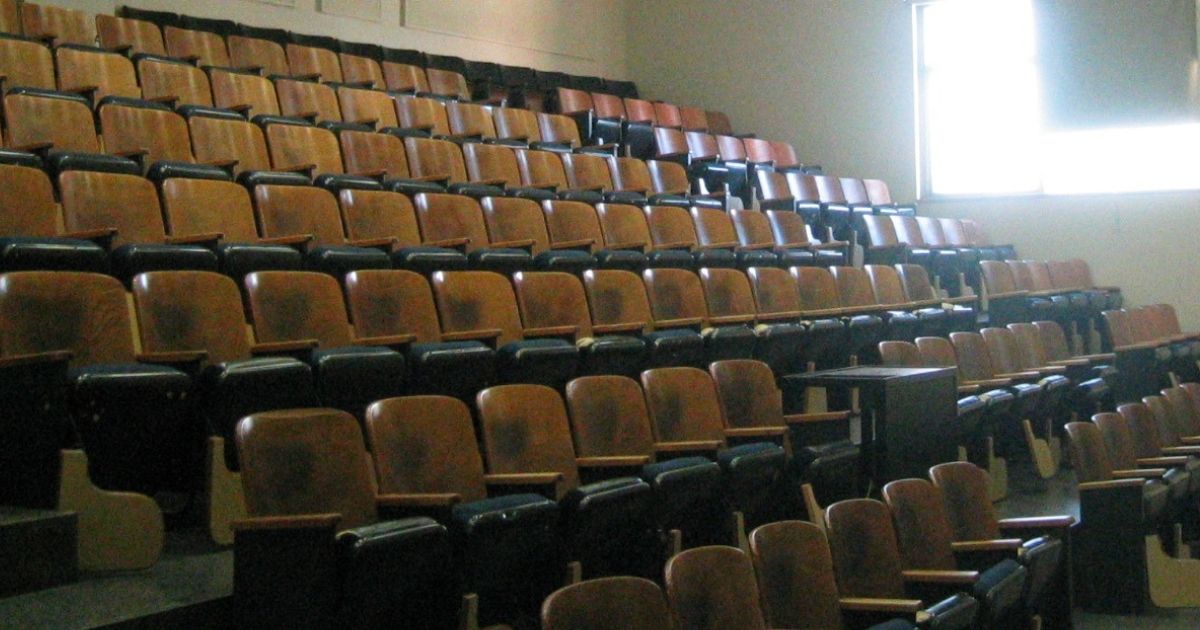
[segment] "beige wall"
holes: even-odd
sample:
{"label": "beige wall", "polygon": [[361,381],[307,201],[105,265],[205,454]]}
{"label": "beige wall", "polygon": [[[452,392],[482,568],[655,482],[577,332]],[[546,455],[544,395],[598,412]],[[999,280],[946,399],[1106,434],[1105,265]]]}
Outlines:
{"label": "beige wall", "polygon": [[[897,199],[912,199],[916,190],[911,4],[897,0],[658,0],[630,4],[629,70],[645,93],[669,101],[698,104],[730,113],[736,129],[793,142],[802,160],[823,164],[829,173],[881,177],[888,180]],[[1036,196],[988,200],[921,202],[921,211],[932,215],[972,217],[984,222],[994,241],[1014,242],[1023,256],[1034,258],[1082,257],[1090,262],[1098,283],[1122,285],[1130,303],[1173,302],[1188,328],[1200,330],[1200,191],[1169,193],[1080,196]],[[1117,161],[1137,158],[1114,154]]]}
{"label": "beige wall", "polygon": [[[239,21],[258,26],[282,28],[310,34],[322,34],[355,41],[380,43],[398,48],[412,48],[427,52],[573,73],[623,78],[627,75],[624,18],[627,0],[408,0],[414,10],[432,21],[421,20],[423,28],[401,27],[403,0],[382,0],[357,3],[345,0],[294,0],[291,7],[259,0],[46,0],[51,3],[96,13],[112,13],[121,5]],[[379,6],[358,18],[319,12],[322,1],[328,7]],[[497,6],[503,8],[509,27],[495,28],[488,21],[477,19],[483,10],[495,12]],[[548,31],[568,34],[556,37],[550,46],[534,45],[537,33]],[[569,50],[562,43],[575,42]]]}

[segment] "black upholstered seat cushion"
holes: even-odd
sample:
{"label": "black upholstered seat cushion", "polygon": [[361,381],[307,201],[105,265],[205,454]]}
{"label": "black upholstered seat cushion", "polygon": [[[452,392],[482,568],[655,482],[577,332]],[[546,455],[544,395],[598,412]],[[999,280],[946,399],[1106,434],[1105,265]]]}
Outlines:
{"label": "black upholstered seat cushion", "polygon": [[652,367],[677,366],[698,366],[703,364],[705,354],[703,338],[695,330],[680,328],[654,331],[642,335],[649,351],[649,360]]}
{"label": "black upholstered seat cushion", "polygon": [[175,245],[130,243],[113,250],[110,255],[112,274],[127,285],[136,274],[152,271],[176,270],[218,271],[218,261],[216,253],[212,250],[198,245]]}
{"label": "black upholstered seat cushion", "polygon": [[783,469],[787,459],[785,450],[777,444],[766,442],[754,442],[730,447],[718,452],[718,462],[725,471],[735,474],[750,474],[756,476],[774,476],[776,472]]}
{"label": "black upholstered seat cushion", "polygon": [[[620,477],[578,486],[567,493],[559,503],[565,518],[571,519],[571,514],[579,514],[609,509],[610,505],[621,504],[627,506],[631,513],[644,513],[650,504],[651,488],[645,481],[634,477]],[[619,515],[613,514],[614,521],[622,520]]]}
{"label": "black upholstered seat cushion", "polygon": [[604,249],[595,253],[596,267],[606,269],[619,269],[637,272],[645,268],[648,263],[647,257],[644,253],[634,250],[618,250]]}
{"label": "black upholstered seat cushion", "polygon": [[411,371],[410,390],[416,393],[436,393],[471,397],[477,392],[496,380],[497,360],[495,351],[481,341],[468,340],[464,341],[416,343],[408,346],[407,357]]}
{"label": "black upholstered seat cushion", "polygon": [[409,270],[424,274],[430,274],[436,271],[447,271],[466,270],[468,266],[467,256],[458,250],[444,247],[422,246],[415,246],[402,248],[392,253],[391,258],[393,264],[396,268]]}
{"label": "black upholstered seat cushion", "polygon": [[319,406],[312,369],[306,363],[291,357],[256,357],[208,365],[197,376],[197,389],[200,411],[210,429],[224,439],[226,466],[233,471],[239,470],[234,432],[237,422],[245,416],[262,411]]}
{"label": "black upholstered seat cushion", "polygon": [[206,430],[196,414],[193,402],[193,381],[186,373],[164,365],[132,364],[97,364],[72,368],[67,374],[71,385],[70,406],[89,458],[89,475],[98,486],[105,489],[134,491],[150,494],[164,490],[188,491],[199,489],[202,482],[202,462]]}
{"label": "black upholstered seat cushion", "polygon": [[738,268],[763,267],[772,267],[778,265],[780,257],[770,250],[762,249],[760,250],[741,250],[736,252],[736,259]]}
{"label": "black upholstered seat cushion", "polygon": [[692,257],[695,267],[700,268],[708,267],[711,268],[734,268],[738,266],[738,256],[734,251],[726,249],[703,249],[692,253]]}
{"label": "black upholstered seat cushion", "polygon": [[965,593],[959,593],[928,606],[924,611],[930,614],[931,618],[928,622],[928,627],[944,630],[960,630],[973,627],[980,608],[980,603]]}
{"label": "black upholstered seat cushion", "polygon": [[620,374],[633,377],[639,374],[644,365],[647,351],[645,342],[636,336],[620,335],[605,335],[592,338],[589,342],[580,345],[580,374]]}
{"label": "black upholstered seat cushion", "polygon": [[64,271],[78,271],[98,273],[108,273],[109,269],[108,255],[102,247],[90,241],[78,239],[51,237],[39,237],[6,236],[0,238],[0,272],[35,270]]}
{"label": "black upholstered seat cushion", "polygon": [[460,504],[453,507],[451,513],[451,520],[456,531],[468,536],[497,532],[511,527],[537,523],[553,526],[558,521],[558,505],[550,499],[537,494],[525,493],[499,496]]}
{"label": "black upholstered seat cushion", "polygon": [[329,274],[341,280],[349,271],[371,269],[388,269],[392,267],[389,255],[381,250],[367,247],[341,246],[319,246],[311,249],[305,256],[305,265],[306,269]]}
{"label": "black upholstered seat cushion", "polygon": [[338,569],[341,587],[338,625],[346,627],[385,627],[403,619],[421,630],[450,627],[455,624],[461,602],[462,585],[456,571],[452,547],[446,528],[429,518],[417,517],[385,521],[340,532],[337,539],[341,554]]}
{"label": "black upholstered seat cushion", "polygon": [[981,605],[985,616],[992,621],[1003,623],[1009,620],[1015,620],[1017,607],[1021,604],[1028,570],[1015,560],[1006,559],[981,572],[972,589],[972,594]]}
{"label": "black upholstered seat cushion", "polygon": [[752,329],[745,325],[729,325],[706,328],[703,332],[706,348],[707,356],[710,361],[733,359],[745,359],[752,358],[759,338]]}
{"label": "black upholstered seat cushion", "polygon": [[219,269],[222,273],[231,277],[240,282],[245,275],[259,271],[286,271],[301,270],[304,266],[304,257],[299,250],[285,245],[246,243],[221,243],[216,247]]}
{"label": "black upholstered seat cushion", "polygon": [[508,275],[518,271],[533,269],[533,259],[528,250],[516,248],[488,248],[486,249],[476,249],[468,254],[468,267],[475,269],[486,270]]}
{"label": "black upholstered seat cushion", "polygon": [[588,269],[594,268],[596,264],[595,258],[587,252],[579,250],[564,249],[544,251],[534,256],[534,262],[537,268],[546,271],[561,271],[578,274]]}
{"label": "black upholstered seat cushion", "polygon": [[452,183],[447,186],[447,192],[454,194],[465,195],[477,199],[481,199],[484,197],[495,197],[504,195],[504,189],[498,186],[473,183]]}
{"label": "black upholstered seat cushion", "polygon": [[402,193],[411,197],[421,192],[442,193],[446,192],[446,187],[438,182],[428,181],[422,181],[411,179],[388,179],[383,182],[384,187],[389,191]]}
{"label": "black upholstered seat cushion", "polygon": [[336,348],[318,348],[311,351],[308,360],[316,378],[318,396],[324,405],[345,410],[358,416],[363,414],[367,405],[374,401],[403,394],[407,373],[406,361],[402,354],[387,347],[345,346]]}
{"label": "black upholstered seat cushion", "polygon": [[575,345],[562,339],[542,338],[511,342],[498,349],[498,376],[502,381],[546,384],[556,386],[563,384],[573,376],[577,368],[579,352]]}
{"label": "black upholstered seat cushion", "polygon": [[694,267],[694,260],[691,253],[685,250],[679,249],[671,249],[667,250],[658,250],[652,251],[646,254],[646,258],[647,266],[654,268],[677,268],[690,269]]}

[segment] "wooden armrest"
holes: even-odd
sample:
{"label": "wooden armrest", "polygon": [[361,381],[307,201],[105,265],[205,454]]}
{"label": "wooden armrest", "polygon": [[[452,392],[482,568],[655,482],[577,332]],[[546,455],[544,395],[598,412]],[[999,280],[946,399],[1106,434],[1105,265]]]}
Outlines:
{"label": "wooden armrest", "polygon": [[1061,365],[1047,365],[1043,366],[1039,366],[1032,369],[1042,374],[1052,375],[1061,374],[1067,372],[1067,366]]}
{"label": "wooden armrest", "polygon": [[539,182],[533,182],[526,184],[521,185],[527,188],[534,188],[548,190],[553,191],[557,191],[559,185],[551,182],[537,181]]}
{"label": "wooden armrest", "polygon": [[239,164],[239,160],[230,158],[231,159],[220,159],[203,161],[198,162],[203,165],[213,166],[224,169],[229,169],[234,167]]}
{"label": "wooden armrest", "polygon": [[1140,487],[1145,481],[1141,479],[1115,479],[1107,481],[1086,482],[1078,484],[1077,488],[1080,492],[1124,488]]}
{"label": "wooden armrest", "polygon": [[961,304],[974,303],[979,299],[978,296],[968,295],[970,296],[964,296],[941,298],[934,301],[952,304]]}
{"label": "wooden armrest", "polygon": [[382,248],[390,251],[396,242],[396,239],[391,237],[378,237],[380,238],[360,239],[356,239],[347,241],[348,245],[367,248]]}
{"label": "wooden armrest", "polygon": [[1149,479],[1160,478],[1168,472],[1166,468],[1144,468],[1146,469],[1124,470],[1113,470],[1111,474],[1114,479]]}
{"label": "wooden armrest", "polygon": [[223,238],[225,234],[218,232],[197,234],[178,236],[169,236],[164,240],[168,244],[188,244],[215,243]]}
{"label": "wooden armrest", "polygon": [[1108,353],[1100,353],[1085,355],[1080,355],[1073,358],[1085,360],[1091,363],[1096,363],[1098,362],[1109,363],[1116,360],[1116,353],[1112,352]]}
{"label": "wooden armrest", "polygon": [[136,361],[144,363],[183,364],[198,362],[203,360],[208,356],[208,352],[204,350],[197,350],[193,351],[146,352],[139,353],[136,357]]}
{"label": "wooden armrest", "polygon": [[1028,295],[1028,291],[1019,290],[1021,291],[1017,291],[994,293],[988,293],[989,300],[1008,299],[1020,297],[1024,297]]}
{"label": "wooden armrest", "polygon": [[975,383],[973,384],[962,384],[957,387],[957,393],[961,395],[970,395],[978,393],[982,388],[981,384]]}
{"label": "wooden armrest", "polygon": [[776,437],[784,435],[787,431],[786,427],[746,427],[742,428],[728,428],[724,429],[724,434],[730,438],[753,438],[760,437],[765,438]]}
{"label": "wooden armrest", "polygon": [[708,324],[714,326],[753,323],[754,315],[726,315],[728,316],[708,317]]}
{"label": "wooden armrest", "polygon": [[1018,538],[1010,538],[1008,539],[974,540],[975,541],[957,541],[951,543],[952,551],[957,552],[1007,551],[1019,549],[1024,542]]}
{"label": "wooden armrest", "polygon": [[645,456],[599,456],[595,457],[588,457],[576,458],[576,465],[581,468],[616,468],[639,467],[649,463],[651,457]]}
{"label": "wooden armrest", "polygon": [[1181,436],[1180,441],[1183,445],[1187,446],[1196,445],[1200,445],[1200,436],[1194,435],[1189,436]]}
{"label": "wooden armrest", "polygon": [[702,318],[696,317],[692,318],[682,318],[662,320],[655,320],[654,323],[656,328],[693,327],[702,325],[703,321]]}
{"label": "wooden armrest", "polygon": [[489,243],[488,248],[530,248],[535,244],[533,239],[520,239],[516,240],[502,241]]}
{"label": "wooden armrest", "polygon": [[292,172],[305,174],[311,177],[317,166],[311,162],[306,164],[302,164],[278,167],[273,170],[284,172]]}
{"label": "wooden armrest", "polygon": [[262,244],[297,245],[302,246],[312,241],[314,237],[312,234],[297,234],[284,236],[260,238],[258,242]]}
{"label": "wooden armrest", "polygon": [[36,153],[45,151],[54,147],[55,143],[46,141],[48,142],[38,142],[15,146],[11,147],[13,150],[32,153]]}
{"label": "wooden armrest", "polygon": [[464,247],[470,244],[471,240],[470,238],[463,237],[461,238],[455,238],[438,240],[425,243],[427,246],[454,248]]}
{"label": "wooden armrest", "polygon": [[118,232],[117,228],[113,227],[99,228],[75,231],[63,233],[61,236],[68,238],[72,238],[84,240],[107,239],[113,238]]}
{"label": "wooden armrest", "polygon": [[1002,530],[1009,529],[1057,529],[1069,527],[1076,522],[1074,517],[1069,515],[1056,515],[1052,516],[1026,517],[1001,519],[997,522]]}
{"label": "wooden armrest", "polygon": [[234,531],[253,531],[295,529],[315,529],[334,528],[342,518],[341,514],[333,513],[315,514],[257,517],[235,520],[229,524]]}
{"label": "wooden armrest", "polygon": [[781,311],[783,312],[765,313],[759,313],[757,317],[759,321],[764,322],[786,320],[795,320],[800,319],[803,315],[803,313],[799,311]]}
{"label": "wooden armrest", "polygon": [[815,249],[843,249],[849,246],[849,241],[832,240],[831,241],[810,243],[810,248]]}
{"label": "wooden armrest", "polygon": [[723,445],[721,441],[717,440],[697,440],[695,441],[657,442],[654,445],[654,451],[667,453],[674,452],[715,451],[720,449]]}
{"label": "wooden armrest", "polygon": [[292,75],[291,78],[302,81],[315,81],[321,78],[321,73],[310,73],[309,74],[297,75]]}
{"label": "wooden armrest", "polygon": [[95,92],[99,90],[99,86],[93,85],[86,85],[84,86],[76,86],[64,88],[61,89],[62,92],[77,94],[82,94]]}
{"label": "wooden armrest", "polygon": [[247,103],[242,103],[229,106],[228,109],[240,113],[244,114],[252,109],[252,105]]}
{"label": "wooden armrest", "polygon": [[679,241],[680,242],[671,242],[656,244],[652,245],[654,250],[669,250],[682,249],[690,251],[696,247],[696,243],[691,243]]}
{"label": "wooden armrest", "polygon": [[979,579],[979,572],[975,571],[924,570],[906,570],[901,572],[904,581],[937,584],[972,585]]}
{"label": "wooden armrest", "polygon": [[583,247],[589,247],[595,244],[595,239],[578,239],[576,240],[571,240],[554,242],[550,244],[550,249],[555,250],[580,248]]}
{"label": "wooden armrest", "polygon": [[846,315],[850,313],[849,309],[841,308],[831,308],[827,309],[819,309],[805,310],[801,311],[801,316],[806,318],[821,317],[838,317]]}
{"label": "wooden armrest", "polygon": [[1141,342],[1119,346],[1113,349],[1117,352],[1148,350],[1152,350],[1158,348],[1160,344],[1153,342]]}
{"label": "wooden armrest", "polygon": [[965,385],[975,385],[981,388],[988,388],[1005,387],[1012,384],[1013,379],[1009,378],[993,378],[974,381],[967,381],[962,384]]}
{"label": "wooden armrest", "polygon": [[645,253],[647,246],[647,244],[643,242],[624,242],[620,243],[610,243],[605,246],[606,249],[613,250],[633,250]]}
{"label": "wooden armrest", "polygon": [[497,178],[490,178],[492,179],[474,180],[469,183],[473,184],[491,186],[497,186],[502,188],[507,187],[509,180]]}
{"label": "wooden armrest", "polygon": [[1050,366],[1078,367],[1085,367],[1090,365],[1090,362],[1085,359],[1075,358],[1070,359],[1056,360],[1049,361]]}
{"label": "wooden armrest", "polygon": [[488,474],[484,474],[484,480],[487,485],[547,485],[559,482],[562,478],[562,474],[557,472],[539,472],[537,473]]}
{"label": "wooden armrest", "polygon": [[636,333],[644,330],[647,324],[646,322],[624,322],[622,323],[606,324],[593,326],[593,333],[597,334]]}
{"label": "wooden armrest", "polygon": [[698,245],[696,249],[703,250],[726,249],[735,249],[739,247],[738,242],[718,242]]}
{"label": "wooden armrest", "polygon": [[257,343],[251,347],[251,355],[284,353],[315,349],[318,345],[318,341],[314,339],[306,339],[289,341]]}
{"label": "wooden armrest", "polygon": [[856,612],[875,612],[909,614],[916,614],[924,608],[922,600],[898,599],[852,598],[839,598],[839,606],[842,610]]}
{"label": "wooden armrest", "polygon": [[376,336],[358,338],[354,340],[354,344],[368,346],[400,346],[412,343],[415,339],[415,335],[411,334],[394,334],[396,335]]}
{"label": "wooden armrest", "polygon": [[1171,455],[1200,455],[1200,446],[1170,446],[1161,448],[1162,454],[1170,456]]}
{"label": "wooden armrest", "polygon": [[442,334],[443,341],[460,341],[477,340],[494,339],[499,337],[503,332],[498,329],[483,329],[479,330],[447,332]]}
{"label": "wooden armrest", "polygon": [[1039,378],[1041,375],[1035,371],[1019,371],[1021,372],[1007,373],[1000,373],[994,374],[994,377],[999,378],[1005,378],[1015,380],[1026,380]]}
{"label": "wooden armrest", "polygon": [[523,331],[524,337],[574,337],[578,335],[579,327],[574,325],[565,325],[563,326],[557,326],[528,328]]}
{"label": "wooden armrest", "polygon": [[849,419],[851,411],[833,411],[831,412],[788,414],[783,417],[784,422],[789,425],[798,424],[806,424],[822,422],[844,421]]}
{"label": "wooden armrest", "polygon": [[66,362],[70,360],[73,356],[73,352],[65,350],[15,355],[0,358],[0,368],[8,368],[39,364]]}
{"label": "wooden armrest", "polygon": [[461,502],[461,495],[454,493],[431,493],[427,494],[388,494],[376,496],[376,504],[382,508],[431,507],[451,506]]}
{"label": "wooden armrest", "polygon": [[1186,465],[1190,458],[1186,456],[1165,456],[1159,457],[1138,458],[1135,463],[1140,466],[1152,467],[1157,468],[1161,468]]}

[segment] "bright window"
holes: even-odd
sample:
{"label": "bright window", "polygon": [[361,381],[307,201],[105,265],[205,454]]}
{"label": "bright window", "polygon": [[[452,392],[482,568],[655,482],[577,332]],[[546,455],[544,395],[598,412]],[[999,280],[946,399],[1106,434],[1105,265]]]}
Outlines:
{"label": "bright window", "polygon": [[1200,124],[1075,131],[1045,131],[1041,104],[1033,0],[937,0],[915,4],[920,179],[923,195],[995,195],[1032,193],[1063,194],[1200,188]]}

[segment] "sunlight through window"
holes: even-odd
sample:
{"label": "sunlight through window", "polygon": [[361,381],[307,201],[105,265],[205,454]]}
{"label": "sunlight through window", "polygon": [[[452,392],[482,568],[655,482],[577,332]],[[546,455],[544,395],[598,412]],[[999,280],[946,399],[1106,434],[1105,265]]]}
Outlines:
{"label": "sunlight through window", "polygon": [[916,5],[918,80],[922,181],[924,192],[936,195],[989,195],[1030,193],[1065,194],[1200,188],[1200,124],[1061,132],[1044,130],[1035,39],[1034,9],[1032,0],[945,0]]}

